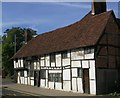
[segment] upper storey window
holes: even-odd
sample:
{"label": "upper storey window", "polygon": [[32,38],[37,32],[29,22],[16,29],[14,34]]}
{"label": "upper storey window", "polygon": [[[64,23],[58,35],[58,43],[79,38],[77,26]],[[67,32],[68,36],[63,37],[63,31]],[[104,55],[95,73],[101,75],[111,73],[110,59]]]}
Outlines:
{"label": "upper storey window", "polygon": [[92,49],[91,48],[87,48],[84,50],[84,54],[88,54],[92,53]]}
{"label": "upper storey window", "polygon": [[55,53],[51,54],[50,55],[50,60],[51,62],[55,62]]}
{"label": "upper storey window", "polygon": [[69,56],[67,56],[67,51],[63,51],[65,52],[61,52],[63,53],[61,54],[63,59],[65,59]]}

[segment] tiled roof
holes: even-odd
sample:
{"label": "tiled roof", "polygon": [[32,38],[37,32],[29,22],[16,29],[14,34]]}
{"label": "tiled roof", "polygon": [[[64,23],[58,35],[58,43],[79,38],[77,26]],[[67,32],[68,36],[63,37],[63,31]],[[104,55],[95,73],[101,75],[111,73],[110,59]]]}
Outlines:
{"label": "tiled roof", "polygon": [[64,27],[48,32],[41,34],[31,40],[18,51],[13,57],[14,58],[18,58],[32,56],[41,55],[50,53],[55,52],[62,51],[70,49],[78,48],[81,47],[92,46],[96,44],[103,32],[106,26],[108,20],[110,16],[111,14],[112,16],[112,11],[107,11],[109,12],[104,12],[100,14],[96,15],[92,15],[90,11],[82,20],[81,20],[68,26]]}

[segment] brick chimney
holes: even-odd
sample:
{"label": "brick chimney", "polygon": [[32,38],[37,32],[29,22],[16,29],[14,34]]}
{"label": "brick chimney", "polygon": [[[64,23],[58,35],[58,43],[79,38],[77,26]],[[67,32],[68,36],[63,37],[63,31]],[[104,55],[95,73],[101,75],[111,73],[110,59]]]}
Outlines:
{"label": "brick chimney", "polygon": [[92,14],[94,15],[99,14],[105,12],[106,12],[106,0],[100,0],[102,1],[98,0],[92,0]]}

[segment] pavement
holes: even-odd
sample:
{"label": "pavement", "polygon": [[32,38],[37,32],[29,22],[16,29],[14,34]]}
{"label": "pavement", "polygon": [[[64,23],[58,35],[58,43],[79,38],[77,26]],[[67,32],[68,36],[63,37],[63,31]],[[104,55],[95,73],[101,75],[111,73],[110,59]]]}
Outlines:
{"label": "pavement", "polygon": [[75,93],[74,91],[74,93],[70,91],[71,92],[57,90],[44,88],[32,86],[19,84],[14,83],[10,81],[9,82],[9,78],[8,80],[4,79],[2,80],[3,82],[2,87],[5,88],[7,88],[9,90],[20,92],[22,93],[23,92],[29,95],[34,96],[95,96],[93,95],[87,94]]}

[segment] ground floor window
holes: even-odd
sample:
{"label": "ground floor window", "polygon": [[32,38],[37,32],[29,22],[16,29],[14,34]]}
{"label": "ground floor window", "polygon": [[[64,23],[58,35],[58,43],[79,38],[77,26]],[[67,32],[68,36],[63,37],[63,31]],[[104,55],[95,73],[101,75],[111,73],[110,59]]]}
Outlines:
{"label": "ground floor window", "polygon": [[34,77],[34,71],[32,70],[30,70],[30,77]]}
{"label": "ground floor window", "polygon": [[78,68],[78,77],[82,78],[83,73],[83,69],[82,68]]}
{"label": "ground floor window", "polygon": [[40,71],[40,77],[41,79],[45,79],[46,77],[46,70],[42,69]]}
{"label": "ground floor window", "polygon": [[23,77],[24,77],[24,71],[20,71],[20,76]]}
{"label": "ground floor window", "polygon": [[53,82],[61,82],[61,73],[49,73],[48,77],[48,81]]}

